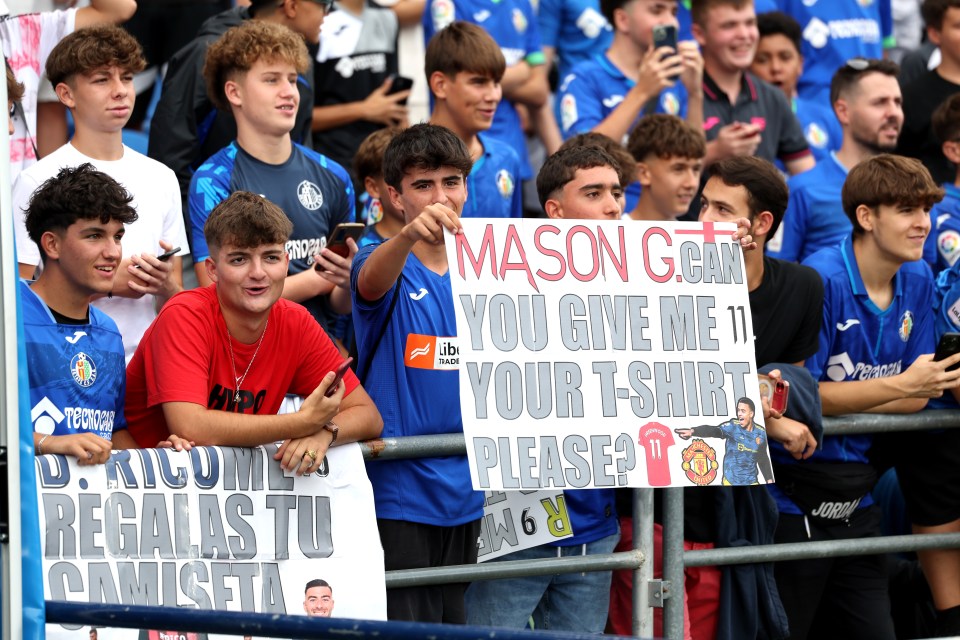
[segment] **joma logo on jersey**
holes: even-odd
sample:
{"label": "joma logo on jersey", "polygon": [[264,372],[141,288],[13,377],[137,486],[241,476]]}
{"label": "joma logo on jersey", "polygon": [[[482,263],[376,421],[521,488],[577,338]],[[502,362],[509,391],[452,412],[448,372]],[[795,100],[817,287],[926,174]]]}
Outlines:
{"label": "joma logo on jersey", "polygon": [[881,365],[875,365],[859,362],[854,364],[848,354],[844,352],[830,357],[827,363],[825,371],[828,378],[833,381],[860,380],[893,376],[899,374],[902,368],[902,361],[898,361]]}
{"label": "joma logo on jersey", "polygon": [[408,334],[407,339],[404,358],[406,366],[413,368],[441,370],[455,370],[459,368],[459,352],[455,338],[429,336],[418,334]]}

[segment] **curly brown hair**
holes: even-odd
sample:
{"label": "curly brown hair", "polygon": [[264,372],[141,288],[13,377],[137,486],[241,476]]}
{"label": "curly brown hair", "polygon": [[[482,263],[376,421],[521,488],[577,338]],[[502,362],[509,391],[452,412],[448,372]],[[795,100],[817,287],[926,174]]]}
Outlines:
{"label": "curly brown hair", "polygon": [[116,67],[132,73],[138,73],[146,67],[146,63],[141,46],[135,38],[122,28],[111,25],[102,25],[77,30],[63,38],[53,49],[47,60],[45,69],[48,79],[55,88],[59,83],[69,82],[75,74],[87,74],[104,67]]}
{"label": "curly brown hair", "polygon": [[225,83],[248,71],[260,60],[271,62],[281,61],[292,65],[300,75],[309,70],[310,58],[303,38],[285,26],[257,20],[248,20],[243,23],[226,31],[207,51],[203,72],[208,95],[218,109],[227,113],[232,113],[224,91]]}
{"label": "curly brown hair", "polygon": [[[109,175],[96,170],[92,164],[85,163],[76,167],[62,168],[58,174],[42,183],[32,194],[25,215],[25,227],[30,238],[39,246],[41,237],[48,231],[62,232],[80,219],[97,219],[104,225],[111,220],[116,220],[124,224],[131,224],[139,218],[132,204],[133,197]],[[41,261],[46,262],[46,253],[41,248]]]}
{"label": "curly brown hair", "polygon": [[642,162],[652,154],[661,159],[676,157],[702,159],[706,153],[706,142],[703,134],[684,120],[674,115],[662,114],[650,114],[642,117],[631,132],[627,144],[627,149],[637,162]]}

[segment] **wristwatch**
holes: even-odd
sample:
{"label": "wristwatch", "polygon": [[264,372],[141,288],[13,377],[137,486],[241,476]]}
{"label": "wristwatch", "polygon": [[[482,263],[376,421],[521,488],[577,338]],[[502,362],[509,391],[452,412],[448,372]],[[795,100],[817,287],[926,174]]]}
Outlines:
{"label": "wristwatch", "polygon": [[330,421],[323,425],[323,429],[329,431],[332,435],[332,439],[329,446],[332,446],[337,440],[339,433],[340,428],[337,424],[332,421]]}

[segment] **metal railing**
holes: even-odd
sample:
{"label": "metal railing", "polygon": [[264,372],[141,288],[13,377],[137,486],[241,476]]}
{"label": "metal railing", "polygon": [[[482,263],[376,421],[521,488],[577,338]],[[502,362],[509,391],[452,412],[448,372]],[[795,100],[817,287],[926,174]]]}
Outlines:
{"label": "metal railing", "polygon": [[[484,564],[390,571],[386,572],[386,588],[395,588],[538,575],[621,569],[634,569],[633,630],[635,635],[652,636],[652,606],[664,606],[664,635],[669,639],[682,638],[683,622],[682,587],[684,566],[723,565],[910,551],[939,548],[960,548],[960,534],[905,535],[865,539],[781,544],[693,551],[683,550],[683,489],[664,489],[663,536],[663,583],[652,581],[653,538],[653,489],[634,489],[633,551],[554,559],[507,561]],[[257,635],[315,638],[342,636],[344,624],[305,628],[304,616],[274,616],[146,607],[109,607],[48,601],[48,622],[113,625],[140,628],[148,619],[161,626],[175,620],[180,627],[191,623],[191,630],[202,631],[216,628],[218,632],[239,633],[256,628]],[[826,435],[898,432],[960,427],[960,410],[927,411],[912,415],[863,414],[824,418]],[[392,459],[465,454],[465,442],[462,433],[374,440],[361,443],[365,460]],[[399,638],[432,636],[465,640],[482,629],[477,627],[453,627],[441,632],[443,625],[413,625],[409,623],[368,623],[348,621],[352,634]],[[272,629],[267,618],[280,619],[279,626]],[[578,634],[554,634],[559,638]],[[216,616],[208,625],[206,616]],[[517,639],[530,635],[518,632]],[[498,629],[497,637],[507,637]]]}

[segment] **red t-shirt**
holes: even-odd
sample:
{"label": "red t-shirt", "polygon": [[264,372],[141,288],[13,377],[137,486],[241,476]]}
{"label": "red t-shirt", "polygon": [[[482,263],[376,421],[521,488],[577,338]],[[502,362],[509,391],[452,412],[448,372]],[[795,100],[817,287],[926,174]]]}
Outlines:
{"label": "red t-shirt", "polygon": [[[170,435],[161,406],[165,402],[191,402],[211,409],[262,415],[277,414],[286,393],[306,396],[313,392],[327,373],[335,369],[343,359],[324,331],[306,309],[282,298],[272,307],[262,345],[240,389],[240,403],[234,401],[236,390],[230,351],[232,345],[237,374],[242,376],[257,348],[257,344],[243,344],[229,336],[215,291],[215,285],[183,292],[166,303],[143,337],[127,368],[126,413],[128,430],[139,446],[150,449]],[[344,376],[345,394],[350,394],[359,383],[351,370]]]}

